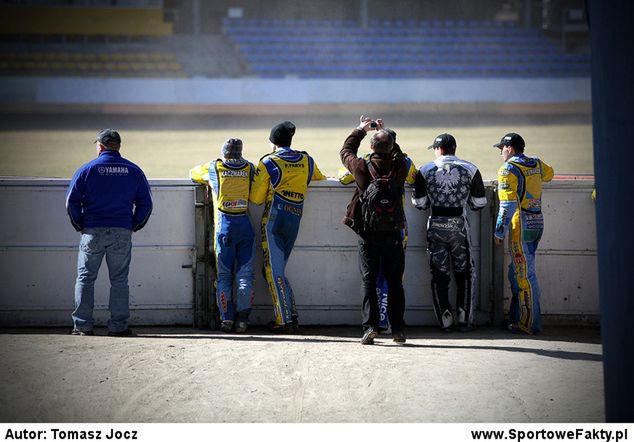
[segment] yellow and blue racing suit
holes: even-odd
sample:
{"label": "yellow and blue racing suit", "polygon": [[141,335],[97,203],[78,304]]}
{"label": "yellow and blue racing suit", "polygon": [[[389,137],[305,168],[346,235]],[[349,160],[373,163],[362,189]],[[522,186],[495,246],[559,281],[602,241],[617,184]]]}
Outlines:
{"label": "yellow and blue racing suit", "polygon": [[[387,313],[388,291],[388,283],[383,271],[383,265],[381,264],[378,270],[376,286],[377,295],[379,299],[379,328],[387,330],[390,326]],[[406,183],[413,186],[415,182],[417,169],[410,158],[406,154],[402,154],[406,164],[407,170]],[[348,185],[355,182],[354,176],[344,167],[341,167],[338,172],[338,177],[341,184]],[[407,222],[406,220],[401,235],[403,242],[403,249],[406,249],[408,238]],[[371,154],[369,153],[364,156],[367,161]]]}
{"label": "yellow and blue racing suit", "polygon": [[500,206],[496,224],[495,236],[502,240],[510,225],[509,238],[509,248],[511,259],[508,276],[512,292],[512,296],[509,314],[511,325],[529,334],[541,331],[541,321],[539,300],[540,292],[535,270],[535,253],[543,232],[542,196],[542,183],[552,180],[554,173],[553,168],[539,159],[519,154],[508,159],[498,172],[498,194]]}
{"label": "yellow and blue racing suit", "polygon": [[261,231],[264,267],[264,275],[267,281],[272,298],[276,325],[281,326],[292,323],[297,316],[292,289],[285,275],[285,269],[297,236],[302,215],[304,199],[308,184],[313,180],[322,180],[326,179],[310,156],[305,152],[293,150],[287,147],[278,147],[276,151],[261,158],[256,171],[250,201],[256,204],[266,203],[261,225]]}
{"label": "yellow and blue racing suit", "polygon": [[[253,286],[254,280],[253,261],[255,253],[255,245],[254,232],[247,213],[250,190],[255,171],[254,165],[243,159],[217,160],[198,166],[190,170],[190,179],[195,182],[204,184],[208,183],[212,191],[214,226],[214,249],[217,270],[216,289],[216,299],[222,321],[235,320],[236,312],[246,317],[250,313],[253,301]],[[234,275],[237,283],[235,303],[232,298]]]}

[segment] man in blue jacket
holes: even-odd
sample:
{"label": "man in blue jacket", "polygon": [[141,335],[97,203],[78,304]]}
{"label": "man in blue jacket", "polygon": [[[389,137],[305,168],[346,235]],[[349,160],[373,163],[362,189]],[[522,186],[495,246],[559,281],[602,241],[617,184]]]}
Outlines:
{"label": "man in blue jacket", "polygon": [[152,210],[152,196],[146,177],[140,168],[120,155],[121,138],[116,130],[104,129],[98,133],[95,141],[98,157],[80,167],[73,176],[66,196],[66,208],[73,227],[82,234],[79,247],[75,293],[75,309],[72,314],[74,335],[93,335],[94,285],[102,260],[105,254],[111,284],[109,304],[111,316],[108,325],[108,336],[131,336],[132,332],[128,326],[129,312],[129,296],[128,275],[131,256],[131,233],[145,227]]}

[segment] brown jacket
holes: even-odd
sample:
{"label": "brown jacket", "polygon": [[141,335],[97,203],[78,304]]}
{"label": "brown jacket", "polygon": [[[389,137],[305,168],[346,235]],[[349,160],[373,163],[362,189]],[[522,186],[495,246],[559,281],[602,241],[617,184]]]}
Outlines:
{"label": "brown jacket", "polygon": [[[366,135],[365,131],[355,128],[345,141],[340,153],[342,163],[355,178],[356,188],[350,203],[348,204],[346,214],[342,220],[342,223],[348,226],[358,233],[362,231],[363,223],[361,217],[361,213],[359,199],[372,180],[365,159],[357,156],[357,153],[361,142]],[[370,159],[378,168],[381,174],[388,174],[393,166],[393,162],[397,160],[400,164],[395,176],[396,181],[403,189],[407,173],[407,167],[405,162],[397,155],[393,157],[392,154],[373,154]]]}

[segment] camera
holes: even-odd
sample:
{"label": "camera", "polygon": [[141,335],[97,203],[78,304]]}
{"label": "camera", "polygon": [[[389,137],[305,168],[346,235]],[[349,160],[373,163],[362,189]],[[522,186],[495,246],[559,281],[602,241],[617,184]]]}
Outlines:
{"label": "camera", "polygon": [[370,125],[370,128],[377,128],[378,126],[376,121],[372,121]]}

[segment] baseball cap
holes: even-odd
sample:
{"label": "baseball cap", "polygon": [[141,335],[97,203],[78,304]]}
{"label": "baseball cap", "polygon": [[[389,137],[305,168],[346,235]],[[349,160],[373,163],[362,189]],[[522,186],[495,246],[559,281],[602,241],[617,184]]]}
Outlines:
{"label": "baseball cap", "polygon": [[118,147],[121,143],[121,138],[119,134],[116,130],[110,129],[103,129],[98,133],[96,137],[95,142],[99,142],[105,146],[110,147]]}
{"label": "baseball cap", "polygon": [[269,140],[274,144],[278,146],[285,147],[290,147],[292,140],[296,127],[292,122],[288,121],[283,122],[278,124],[271,129]]}
{"label": "baseball cap", "polygon": [[445,148],[449,147],[450,148],[456,146],[456,142],[455,138],[451,135],[447,133],[444,133],[437,136],[432,144],[427,149],[439,148],[441,147]]}
{"label": "baseball cap", "polygon": [[493,145],[493,147],[500,149],[504,146],[511,146],[517,148],[523,149],[525,146],[525,142],[523,138],[519,134],[515,133],[507,133],[501,140],[499,143]]}
{"label": "baseball cap", "polygon": [[222,154],[225,158],[230,159],[238,159],[242,157],[243,143],[241,139],[235,138],[228,138],[224,143],[222,147]]}

